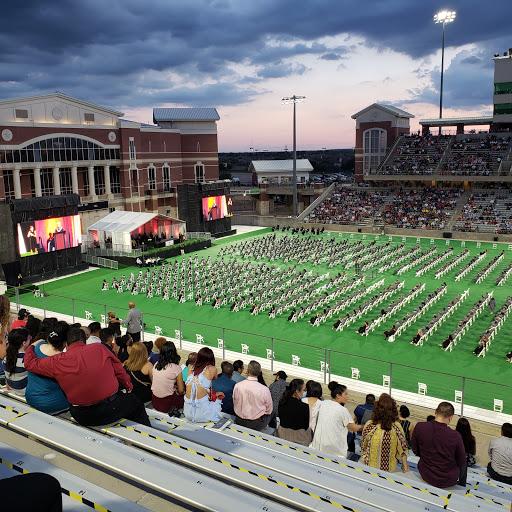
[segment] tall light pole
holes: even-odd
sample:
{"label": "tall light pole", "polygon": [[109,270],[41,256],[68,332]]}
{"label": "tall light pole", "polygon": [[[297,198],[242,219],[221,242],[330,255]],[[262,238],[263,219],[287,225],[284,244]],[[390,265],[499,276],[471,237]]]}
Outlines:
{"label": "tall light pole", "polygon": [[[440,109],[439,118],[442,119],[443,99],[443,88],[444,66],[444,58],[445,36],[445,26],[446,24],[454,21],[456,16],[456,11],[441,11],[434,16],[434,22],[437,24],[442,23],[443,30],[442,35],[442,56],[441,73],[440,96]],[[441,127],[440,130],[441,133]]]}
{"label": "tall light pole", "polygon": [[304,102],[306,96],[298,96],[294,95],[291,97],[284,97],[282,100],[283,104],[288,104],[293,103],[293,213],[296,218],[297,215],[297,186],[296,163],[296,103],[300,102]]}

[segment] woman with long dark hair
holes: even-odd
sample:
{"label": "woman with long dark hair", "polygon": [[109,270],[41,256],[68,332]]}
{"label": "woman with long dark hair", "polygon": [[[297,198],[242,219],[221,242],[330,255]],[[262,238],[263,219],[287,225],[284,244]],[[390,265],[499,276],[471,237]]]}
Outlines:
{"label": "woman with long dark hair", "polygon": [[402,472],[410,471],[407,461],[407,456],[408,448],[406,439],[401,426],[398,422],[398,409],[395,401],[388,393],[383,393],[375,403],[372,413],[371,420],[367,422],[362,431],[361,444],[361,450],[362,454],[361,461],[365,464],[384,471],[395,471],[397,464],[397,460],[402,459]]}
{"label": "woman with long dark hair", "polygon": [[278,413],[280,424],[276,431],[276,437],[307,446],[312,442],[312,432],[309,427],[309,406],[301,401],[302,395],[306,388],[303,379],[293,379],[286,388],[279,402]]}
{"label": "woman with long dark hair", "polygon": [[178,409],[182,409],[184,405],[184,400],[183,395],[185,391],[185,387],[182,376],[182,371],[179,365],[180,357],[173,342],[168,341],[161,346],[159,354],[159,358],[154,367],[153,372],[153,382],[151,387],[152,393],[152,403],[154,408],[159,411],[167,413],[174,407]]}
{"label": "woman with long dark hair", "polygon": [[223,393],[219,393],[216,397],[212,395],[211,382],[217,378],[217,370],[215,366],[215,358],[212,350],[208,347],[204,347],[199,350],[194,365],[189,372],[186,382],[186,394],[184,400],[184,413],[186,418],[190,421],[202,423],[212,421],[216,422],[220,419],[221,401],[215,398],[223,399]]}
{"label": "woman with long dark hair", "polygon": [[349,430],[355,432],[362,430],[363,426],[355,424],[351,415],[345,406],[348,400],[348,389],[334,380],[327,385],[331,393],[332,400],[323,401],[319,409],[317,422],[314,437],[310,447],[341,457],[346,458],[348,453],[347,435]]}
{"label": "woman with long dark hair", "polygon": [[131,349],[132,339],[128,333],[116,339],[114,349],[118,358],[122,363],[126,362],[129,357]]}
{"label": "woman with long dark hair", "polygon": [[465,450],[466,456],[466,461],[467,467],[475,466],[476,462],[475,456],[476,454],[476,440],[472,433],[471,427],[469,422],[466,418],[462,417],[457,421],[456,430],[460,433],[462,438]]}
{"label": "woman with long dark hair", "polygon": [[[28,383],[25,394],[27,402],[30,406],[49,414],[55,414],[69,409],[69,403],[64,393],[55,379],[28,372]],[[45,341],[34,344],[34,352],[39,357],[51,357],[62,353],[67,345],[67,336],[70,329],[69,325],[65,322],[61,321],[56,323],[54,330],[49,333]]]}
{"label": "woman with long dark hair", "polygon": [[399,417],[398,422],[401,426],[407,441],[408,447],[412,446],[410,441],[414,428],[414,424],[409,420],[410,412],[408,406],[402,405],[399,409]]}
{"label": "woman with long dark hair", "polygon": [[151,401],[152,397],[151,389],[153,374],[153,366],[149,361],[148,351],[143,342],[137,342],[132,345],[129,357],[123,364],[127,372],[131,379],[133,387],[133,393],[144,403]]}
{"label": "woman with long dark hair", "polygon": [[24,396],[26,387],[28,382],[28,376],[24,366],[24,357],[26,348],[30,343],[31,339],[28,332],[25,328],[20,328],[11,330],[8,336],[8,344],[5,357],[3,361],[3,368],[7,383],[8,389],[12,390],[16,395]]}
{"label": "woman with long dark hair", "polygon": [[309,427],[313,433],[315,431],[318,414],[319,409],[323,401],[323,392],[322,387],[320,383],[312,380],[309,380],[306,384],[306,397],[302,397],[302,401],[308,405],[310,413]]}

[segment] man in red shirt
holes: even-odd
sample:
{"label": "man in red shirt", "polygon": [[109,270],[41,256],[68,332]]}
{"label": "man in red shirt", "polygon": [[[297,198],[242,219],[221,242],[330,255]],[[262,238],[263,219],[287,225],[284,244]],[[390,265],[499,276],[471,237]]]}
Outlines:
{"label": "man in red shirt", "polygon": [[26,309],[22,308],[23,309],[20,309],[18,313],[18,317],[12,322],[11,329],[13,329],[22,328],[26,326],[27,320],[30,314]]}
{"label": "man in red shirt", "polygon": [[[132,386],[131,380],[118,358],[101,343],[86,345],[82,331],[76,327],[69,331],[67,339],[68,349],[64,353],[42,358],[36,356],[33,344],[27,348],[24,361],[25,367],[28,371],[56,379],[71,405],[70,410],[72,416],[79,423],[85,426],[105,425],[126,418],[150,426],[149,420],[144,405],[136,396],[131,394]],[[127,393],[121,392],[120,387],[125,388]]]}

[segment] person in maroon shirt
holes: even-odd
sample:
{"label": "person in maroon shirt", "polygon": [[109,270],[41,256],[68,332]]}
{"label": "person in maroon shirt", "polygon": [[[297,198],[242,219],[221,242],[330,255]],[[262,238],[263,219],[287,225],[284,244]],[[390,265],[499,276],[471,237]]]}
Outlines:
{"label": "person in maroon shirt", "polygon": [[434,420],[429,422],[420,422],[415,426],[411,440],[411,446],[414,453],[420,457],[418,467],[421,477],[429,484],[442,488],[450,487],[456,484],[466,485],[466,456],[463,441],[460,433],[448,427],[454,415],[454,407],[448,402],[441,402],[436,409]]}
{"label": "person in maroon shirt", "polygon": [[[25,354],[25,367],[28,371],[56,379],[71,405],[70,410],[72,416],[79,423],[85,426],[93,426],[109,424],[123,418],[132,420],[150,426],[150,422],[143,404],[136,396],[131,394],[132,388],[131,380],[117,357],[101,343],[86,345],[82,330],[75,328],[69,331],[67,339],[68,348],[66,352],[50,357],[41,358],[36,356],[33,345],[29,346]],[[128,393],[123,393],[119,388],[125,388]]]}

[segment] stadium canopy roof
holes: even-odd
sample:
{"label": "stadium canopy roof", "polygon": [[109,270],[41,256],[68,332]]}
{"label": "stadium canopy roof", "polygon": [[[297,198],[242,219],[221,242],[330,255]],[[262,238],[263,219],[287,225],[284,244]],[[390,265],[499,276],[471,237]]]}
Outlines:
{"label": "stadium canopy roof", "polygon": [[493,116],[482,116],[480,117],[471,117],[449,118],[444,118],[422,119],[419,121],[419,125],[432,127],[447,126],[465,125],[469,126],[476,125],[488,125],[493,123]]}
{"label": "stadium canopy roof", "polygon": [[[263,160],[259,161],[253,160],[250,165],[249,171],[258,173],[263,172],[275,171],[276,172],[292,172],[293,168],[293,159],[288,160]],[[308,159],[296,159],[296,171],[308,172],[313,171],[313,167]]]}
{"label": "stadium canopy roof", "polygon": [[154,235],[159,235],[164,232],[167,238],[178,238],[179,234],[185,234],[186,222],[156,213],[137,212],[116,210],[88,227],[89,241],[104,243],[105,238],[108,237],[112,239],[113,248],[120,250],[131,250],[131,235],[143,234]]}
{"label": "stadium canopy roof", "polygon": [[384,104],[375,103],[360,111],[351,116],[352,119],[355,119],[373,108],[377,108],[389,113],[395,116],[399,117],[410,118],[414,118],[415,116],[403,110],[393,106]]}
{"label": "stadium canopy roof", "polygon": [[160,122],[189,121],[216,121],[220,120],[220,116],[215,108],[153,108],[153,122],[157,123]]}

